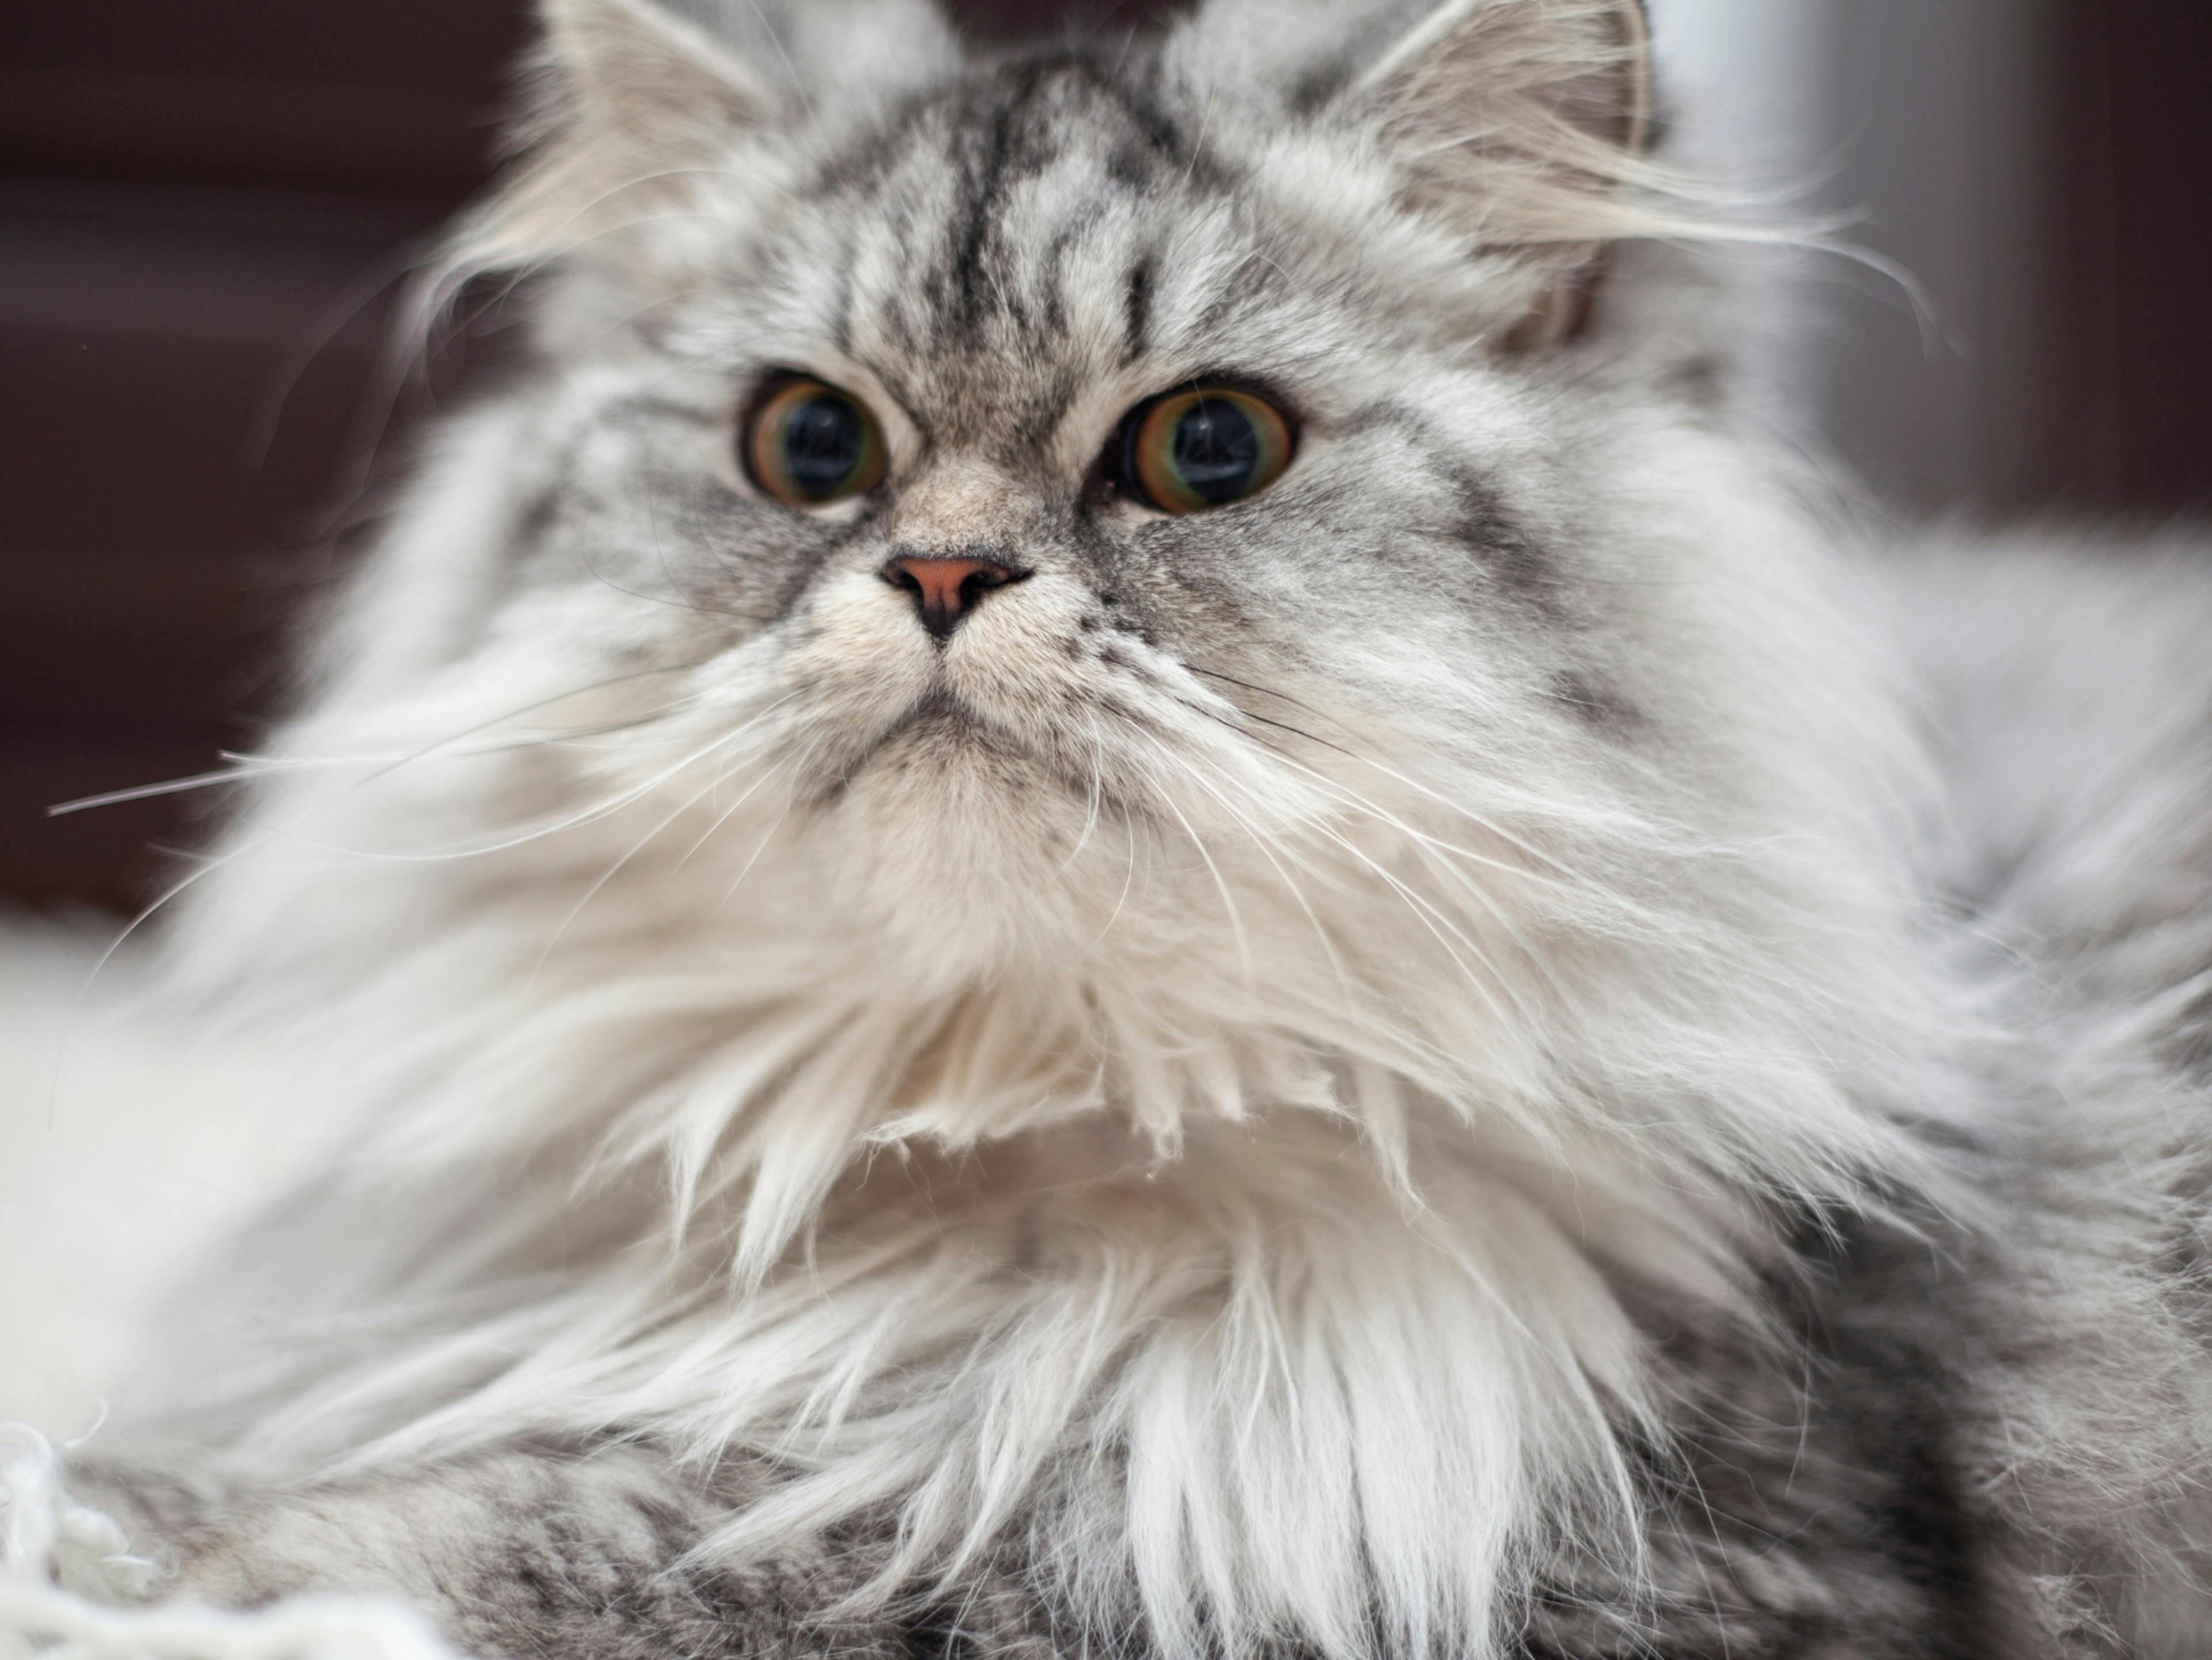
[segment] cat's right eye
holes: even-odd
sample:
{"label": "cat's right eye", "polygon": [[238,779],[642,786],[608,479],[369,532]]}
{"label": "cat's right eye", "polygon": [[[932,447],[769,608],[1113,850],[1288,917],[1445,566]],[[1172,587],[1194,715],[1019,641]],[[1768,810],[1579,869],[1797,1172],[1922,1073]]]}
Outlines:
{"label": "cat's right eye", "polygon": [[886,471],[886,448],[880,427],[862,403],[852,395],[811,377],[791,374],[773,380],[750,410],[739,447],[749,477],[766,494],[791,506],[824,507],[876,487]]}

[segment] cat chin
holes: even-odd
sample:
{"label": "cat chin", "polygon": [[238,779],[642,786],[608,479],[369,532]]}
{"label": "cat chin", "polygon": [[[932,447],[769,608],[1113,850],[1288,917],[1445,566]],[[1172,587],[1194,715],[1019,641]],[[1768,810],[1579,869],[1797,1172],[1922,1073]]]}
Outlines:
{"label": "cat chin", "polygon": [[824,806],[813,834],[834,876],[824,889],[922,984],[949,989],[1023,967],[1066,962],[1084,952],[1107,928],[1127,889],[1127,835],[1045,761],[996,739],[972,716],[948,706],[921,709],[880,743]]}

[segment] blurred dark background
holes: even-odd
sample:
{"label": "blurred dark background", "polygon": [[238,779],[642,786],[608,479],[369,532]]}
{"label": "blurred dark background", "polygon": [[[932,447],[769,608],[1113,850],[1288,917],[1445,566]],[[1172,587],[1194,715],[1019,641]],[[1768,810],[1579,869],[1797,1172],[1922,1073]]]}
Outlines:
{"label": "blurred dark background", "polygon": [[[393,404],[383,345],[408,252],[484,179],[510,63],[527,35],[526,0],[10,0],[0,17],[0,902],[131,907],[166,867],[155,845],[191,836],[179,803],[154,800],[50,820],[49,804],[208,769],[222,749],[253,743],[256,716],[280,694],[283,618],[327,586],[329,515],[356,486],[368,442],[398,443],[433,401],[418,391]],[[1869,209],[1865,240],[1921,272],[1942,307],[1948,338],[1931,354],[1893,293],[1839,304],[1808,374],[1812,398],[1848,459],[1905,507],[2154,519],[2212,508],[2211,126],[2200,113],[2202,75],[2212,60],[2212,7],[2190,0],[1759,0],[1802,9],[1820,80],[1802,137],[1835,172],[1831,192]],[[1042,0],[964,0],[953,8],[979,33],[1052,26],[1062,9]]]}

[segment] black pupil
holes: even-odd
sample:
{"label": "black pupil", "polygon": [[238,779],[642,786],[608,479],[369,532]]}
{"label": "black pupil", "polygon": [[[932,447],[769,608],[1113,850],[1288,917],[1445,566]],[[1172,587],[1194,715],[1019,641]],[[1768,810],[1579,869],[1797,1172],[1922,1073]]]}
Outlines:
{"label": "black pupil", "polygon": [[1173,460],[1177,475],[1187,487],[1206,502],[1218,505],[1237,500],[1246,494],[1261,460],[1261,440],[1249,418],[1234,403],[1200,398],[1179,420],[1173,435]]}
{"label": "black pupil", "polygon": [[848,399],[826,391],[795,407],[785,419],[783,435],[786,467],[793,485],[803,496],[817,499],[833,495],[847,483],[863,459],[867,437],[860,412]]}

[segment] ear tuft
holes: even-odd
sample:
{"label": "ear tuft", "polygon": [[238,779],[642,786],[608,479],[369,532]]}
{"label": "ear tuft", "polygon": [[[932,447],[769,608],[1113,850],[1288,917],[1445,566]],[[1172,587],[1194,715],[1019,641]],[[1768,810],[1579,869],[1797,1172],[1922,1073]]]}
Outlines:
{"label": "ear tuft", "polygon": [[775,110],[773,91],[702,30],[645,0],[544,0],[542,11],[548,71],[567,94],[572,119],[593,136],[652,152],[711,147],[716,137],[764,119]]}
{"label": "ear tuft", "polygon": [[1651,125],[1650,39],[1641,0],[1446,0],[1369,68],[1351,94],[1379,117],[1387,146],[1408,174],[1410,194],[1427,205],[1474,219],[1486,242],[1531,246],[1607,240],[1622,192],[1638,184]]}
{"label": "ear tuft", "polygon": [[1486,250],[1520,252],[1540,287],[1520,321],[1504,338],[1509,350],[1537,350],[1576,337],[1588,325],[1613,245],[1626,236],[1680,233],[1691,224],[1658,204],[1677,185],[1645,159],[1652,124],[1651,41],[1643,0],[1447,0],[1369,68],[1351,93],[1379,123],[1386,149],[1403,172],[1409,202],[1463,226]]}
{"label": "ear tuft", "polygon": [[1400,200],[1458,232],[1501,276],[1500,302],[1526,308],[1498,337],[1514,349],[1547,345],[1577,332],[1592,313],[1591,299],[1613,246],[1630,237],[1712,239],[1722,228],[1701,207],[1702,192],[1646,155],[1652,129],[1652,51],[1644,0],[1209,0],[1170,37],[1165,64],[1186,98],[1207,109],[1225,94],[1257,120],[1354,133],[1395,176]]}
{"label": "ear tuft", "polygon": [[532,106],[520,125],[516,145],[526,159],[466,225],[451,258],[449,278],[483,271],[526,269],[624,225],[678,195],[697,172],[720,165],[736,143],[771,125],[781,110],[777,90],[704,31],[647,0],[542,0],[543,40],[533,73]]}

